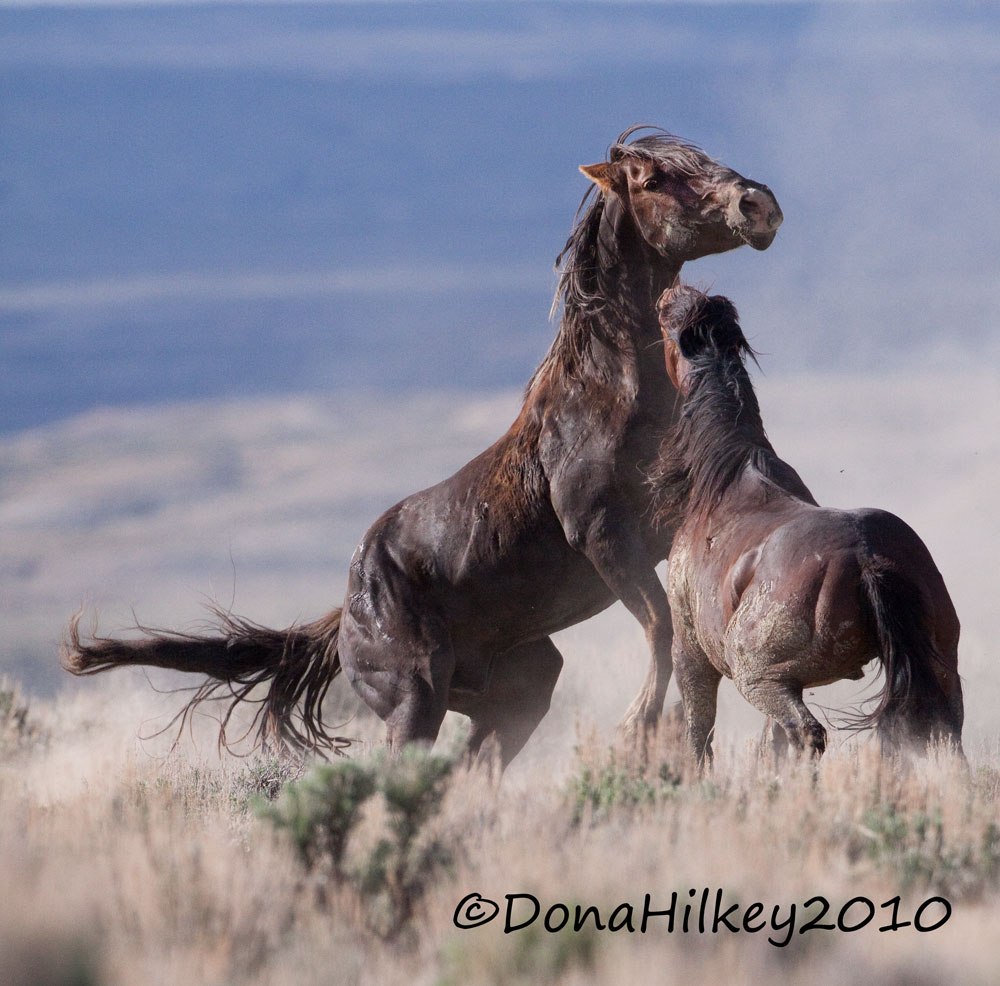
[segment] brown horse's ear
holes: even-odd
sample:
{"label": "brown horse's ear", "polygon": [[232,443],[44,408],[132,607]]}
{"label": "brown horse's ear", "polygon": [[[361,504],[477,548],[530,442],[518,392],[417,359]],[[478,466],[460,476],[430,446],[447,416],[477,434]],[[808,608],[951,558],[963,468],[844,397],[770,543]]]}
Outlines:
{"label": "brown horse's ear", "polygon": [[680,392],[682,388],[678,366],[680,353],[676,341],[667,333],[663,333],[664,345],[665,366],[668,379],[675,389]]}
{"label": "brown horse's ear", "polygon": [[615,173],[615,165],[607,162],[597,163],[599,164],[579,166],[579,170],[589,179],[596,184],[605,192],[609,192],[613,189]]}

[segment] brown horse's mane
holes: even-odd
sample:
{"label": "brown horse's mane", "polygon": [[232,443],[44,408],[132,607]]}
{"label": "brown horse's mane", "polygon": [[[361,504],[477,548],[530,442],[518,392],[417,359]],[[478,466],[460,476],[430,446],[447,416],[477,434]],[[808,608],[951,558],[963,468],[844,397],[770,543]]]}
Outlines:
{"label": "brown horse's mane", "polygon": [[688,311],[677,333],[679,346],[690,367],[687,378],[688,389],[679,421],[665,438],[649,480],[654,490],[654,515],[657,523],[665,526],[691,514],[705,516],[719,504],[728,489],[748,465],[759,477],[810,503],[816,502],[795,471],[776,454],[764,430],[759,404],[746,364],[747,356],[757,362],[755,352],[742,332],[735,307],[726,298],[701,296]]}
{"label": "brown horse's mane", "polygon": [[[606,212],[614,227],[624,216],[618,198],[608,199],[596,184],[590,184],[577,209],[575,225],[555,262],[559,277],[551,311],[553,320],[561,313],[558,331],[550,349],[528,383],[526,393],[530,394],[536,386],[552,374],[576,376],[582,367],[589,365],[592,344],[596,339],[616,353],[622,352],[628,329],[642,313],[634,311],[632,299],[624,288],[618,271],[619,247],[616,239],[601,238],[599,234]],[[709,174],[718,164],[697,146],[659,128],[638,124],[623,131],[609,149],[607,160],[613,163],[630,157],[651,159],[672,170],[691,177]],[[630,140],[638,131],[654,131]]]}

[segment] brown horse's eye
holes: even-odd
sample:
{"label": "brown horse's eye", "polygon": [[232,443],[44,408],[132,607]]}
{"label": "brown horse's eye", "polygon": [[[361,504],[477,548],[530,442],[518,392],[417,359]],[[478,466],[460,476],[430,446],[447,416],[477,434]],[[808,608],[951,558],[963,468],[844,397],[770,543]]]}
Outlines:
{"label": "brown horse's eye", "polygon": [[646,179],[642,184],[642,188],[646,190],[653,190],[659,186],[661,180],[655,176]]}

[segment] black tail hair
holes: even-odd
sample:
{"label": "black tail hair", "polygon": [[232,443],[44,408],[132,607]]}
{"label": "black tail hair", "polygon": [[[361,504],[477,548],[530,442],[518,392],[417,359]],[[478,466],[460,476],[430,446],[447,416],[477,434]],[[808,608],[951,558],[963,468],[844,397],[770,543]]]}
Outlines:
{"label": "black tail hair", "polygon": [[[199,635],[136,627],[146,637],[134,641],[91,636],[86,642],[80,637],[80,613],[73,617],[61,655],[63,668],[76,675],[91,675],[122,666],[150,666],[207,674],[210,679],[195,688],[191,698],[166,728],[179,721],[178,736],[196,707],[205,700],[228,696],[232,699],[220,723],[219,747],[230,748],[225,731],[236,706],[245,701],[259,704],[249,727],[240,740],[257,728],[257,745],[308,751],[328,750],[339,754],[351,740],[330,733],[322,720],[322,703],[334,678],[341,670],[337,647],[341,612],[340,608],[317,621],[283,630],[268,629],[213,608],[218,626],[213,634]],[[267,693],[260,699],[249,698],[252,690],[269,682]]]}
{"label": "black tail hair", "polygon": [[[927,743],[937,737],[953,741],[961,752],[961,734],[963,715],[961,687],[956,670],[950,667],[935,645],[928,626],[925,603],[915,582],[891,567],[870,563],[863,567],[861,577],[862,588],[869,605],[878,642],[885,683],[875,708],[852,723],[858,727],[874,726],[884,746],[895,749],[905,740]],[[947,695],[941,682],[941,675],[954,676],[953,695]]]}

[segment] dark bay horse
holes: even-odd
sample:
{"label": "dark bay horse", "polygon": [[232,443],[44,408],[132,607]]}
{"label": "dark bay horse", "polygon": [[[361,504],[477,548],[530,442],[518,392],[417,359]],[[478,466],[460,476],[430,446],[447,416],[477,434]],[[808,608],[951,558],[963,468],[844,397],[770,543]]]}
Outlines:
{"label": "dark bay horse", "polygon": [[275,631],[221,614],[217,634],[200,636],[146,630],[143,640],[82,639],[74,620],[63,662],[76,675],[124,665],[153,665],[209,675],[183,713],[211,694],[230,694],[230,711],[259,684],[270,683],[258,709],[259,735],[307,748],[337,746],[322,720],[321,702],[333,677],[343,670],[359,695],[386,722],[390,745],[434,740],[448,708],[471,717],[470,753],[490,738],[505,765],[518,752],[547,710],[563,661],[548,635],[588,618],[620,599],[643,626],[652,652],[651,671],[625,719],[634,728],[657,721],[670,673],[671,626],[666,596],[653,568],[669,551],[671,531],[653,527],[646,476],[675,412],[675,397],[666,382],[655,302],[687,261],[747,244],[760,251],[770,246],[783,216],[772,193],[669,134],[629,130],[611,147],[607,161],[580,169],[592,181],[564,250],[556,303],[563,309],[556,339],[528,385],[521,413],[504,437],[448,479],[395,505],[374,523],[352,557],[344,606],[314,623]]}
{"label": "dark bay horse", "polygon": [[819,507],[795,471],[776,455],[766,436],[745,360],[751,352],[730,301],[682,286],[665,292],[659,303],[668,375],[683,398],[682,415],[670,436],[652,480],[660,498],[658,513],[671,529],[680,521],[669,557],[668,593],[674,624],[673,654],[689,742],[700,759],[710,755],[718,685],[723,675],[732,679],[743,696],[771,719],[775,739],[821,755],[826,745],[825,729],[803,702],[803,689],[860,677],[868,661],[880,660],[885,684],[875,708],[855,724],[875,726],[885,749],[944,737],[961,750],[963,699],[957,664],[959,623],[945,584],[925,545],[911,528],[891,513],[873,509],[842,510]]}

